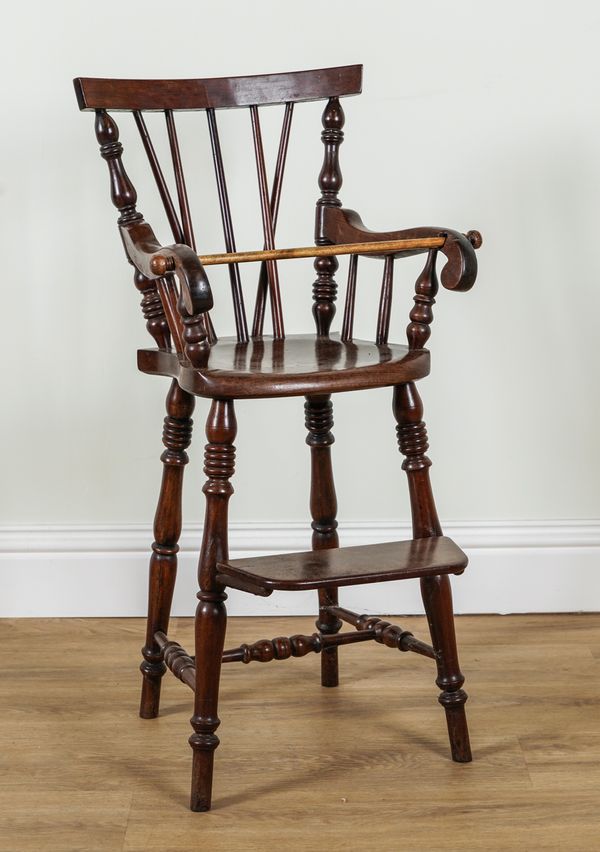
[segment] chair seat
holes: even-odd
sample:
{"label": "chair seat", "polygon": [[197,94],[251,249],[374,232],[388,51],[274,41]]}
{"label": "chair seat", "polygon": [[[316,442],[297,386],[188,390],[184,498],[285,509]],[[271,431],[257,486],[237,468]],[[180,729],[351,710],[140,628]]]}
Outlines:
{"label": "chair seat", "polygon": [[409,351],[407,346],[396,344],[379,345],[366,341],[341,342],[337,335],[322,339],[315,335],[291,335],[280,341],[269,337],[241,344],[231,337],[221,338],[211,349],[207,367],[195,369],[177,353],[153,349],[138,350],[138,367],[142,372],[170,376],[177,379],[183,389],[198,396],[213,398],[257,398],[322,394],[387,386],[420,379],[429,373],[430,359],[428,350]]}
{"label": "chair seat", "polygon": [[241,559],[217,564],[218,580],[229,586],[266,597],[276,590],[299,590],[314,589],[330,586],[345,586],[450,573],[459,574],[463,572],[468,562],[466,555],[451,539],[441,536],[386,543]]}

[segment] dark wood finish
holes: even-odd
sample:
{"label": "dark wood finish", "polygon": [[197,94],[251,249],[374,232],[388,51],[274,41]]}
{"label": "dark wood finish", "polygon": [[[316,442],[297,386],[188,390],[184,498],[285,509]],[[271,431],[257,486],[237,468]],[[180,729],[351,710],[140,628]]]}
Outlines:
{"label": "dark wood finish", "polygon": [[[294,106],[293,101],[285,104],[284,116],[280,138],[270,201],[270,214],[272,222],[273,234],[276,230],[284,171],[286,161]],[[255,307],[252,337],[261,337],[263,332],[265,306],[268,283],[268,271],[266,260],[262,261],[259,276]]]}
{"label": "dark wood finish", "polygon": [[167,635],[161,631],[157,631],[154,636],[154,640],[161,651],[166,667],[179,679],[195,691],[196,678],[195,661],[179,643],[168,639]]}
{"label": "dark wood finish", "polygon": [[[315,233],[315,242],[317,246],[324,246],[334,242],[324,234],[320,225],[320,218],[324,210],[341,206],[338,196],[343,180],[339,162],[339,150],[344,138],[343,128],[345,123],[344,111],[337,97],[331,97],[328,102],[322,116],[323,130],[321,136],[324,147],[324,158],[318,181],[321,195],[317,202],[317,221]],[[313,285],[313,314],[318,336],[328,336],[335,313],[335,301],[337,297],[337,284],[334,277],[339,266],[336,256],[318,257],[313,264],[318,277]]]}
{"label": "dark wood finish", "polygon": [[175,243],[184,243],[185,239],[182,227],[175,209],[169,189],[153,144],[141,111],[135,110],[133,114],[144,147],[171,229]]}
{"label": "dark wood finish", "polygon": [[149,571],[149,596],[146,641],[142,651],[143,661],[140,667],[143,677],[140,716],[145,719],[158,716],[159,708],[161,678],[166,670],[162,651],[155,639],[155,633],[159,631],[167,633],[172,600],[177,570],[178,543],[182,525],[182,512],[181,505],[184,468],[188,461],[186,450],[191,441],[193,422],[191,418],[195,402],[194,397],[184,391],[173,380],[166,402],[167,415],[164,420],[163,437],[164,451],[161,456],[163,472],[160,494],[154,521],[154,539]]}
{"label": "dark wood finish", "polygon": [[[271,210],[271,201],[268,186],[258,107],[251,105],[250,110],[257,172],[265,249],[272,252],[275,248],[274,241],[274,228]],[[285,338],[277,262],[272,259],[266,261],[273,326],[273,336],[277,339]]]}
{"label": "dark wood finish", "polygon": [[429,373],[429,353],[425,350],[410,352],[406,346],[397,344],[379,346],[371,342],[358,340],[348,344],[342,343],[336,335],[328,338],[316,338],[311,335],[290,335],[283,342],[267,338],[238,345],[236,338],[222,338],[217,345],[207,350],[205,366],[199,370],[191,368],[174,353],[152,350],[139,350],[138,367],[143,372],[174,377],[189,392],[206,397],[255,398],[309,395],[390,386],[400,382],[421,378]]}
{"label": "dark wood finish", "polygon": [[[321,397],[308,397],[305,404],[305,423],[308,433],[306,440],[311,452],[311,476],[310,507],[312,519],[312,547],[314,551],[339,547],[336,516],[337,512],[337,503],[331,458],[331,445],[335,442],[331,430],[333,426],[333,407],[330,396]],[[321,634],[327,636],[336,635],[343,623],[328,609],[338,603],[338,591],[336,586],[328,586],[318,589],[319,614],[315,625]],[[336,687],[339,681],[337,648],[334,644],[331,648],[324,648],[321,658],[321,684],[326,687]]]}
{"label": "dark wood finish", "polygon": [[[214,753],[219,743],[218,691],[222,663],[278,660],[320,653],[322,685],[338,685],[337,648],[369,640],[435,660],[453,759],[463,763],[471,759],[464,705],[466,700],[456,647],[449,574],[460,574],[468,563],[465,554],[443,534],[432,496],[423,409],[415,382],[429,373],[428,341],[438,287],[435,262],[444,255],[439,281],[448,290],[467,291],[475,282],[480,234],[435,227],[369,232],[356,212],[342,207],[340,153],[346,119],[339,98],[361,91],[360,65],[288,74],[202,80],[162,81],[76,79],[79,108],[96,110],[96,136],[109,171],[112,203],[118,210],[118,229],[142,299],[142,312],[157,349],[140,349],[137,363],[143,372],[172,377],[164,429],[163,480],[155,519],[146,642],[143,651],[141,716],[151,718],[158,714],[161,678],[167,668],[195,691],[190,742],[193,751],[191,809],[201,811],[211,807]],[[227,534],[236,429],[234,400],[304,395],[311,468],[312,551],[257,559],[229,560]],[[393,385],[393,409],[409,487],[413,528],[412,540],[340,549],[337,531],[337,503],[331,460],[333,413],[331,394]],[[205,523],[200,557],[194,657],[167,635],[181,525],[181,488],[195,395],[211,399],[205,451]],[[327,101],[322,116],[323,156],[315,221],[315,247],[275,248],[275,234],[295,102],[316,99]],[[225,650],[226,587],[268,597],[275,590],[318,589],[319,600],[318,633],[264,640]],[[224,160],[215,110],[228,107],[248,108],[252,129],[264,239],[262,251],[237,252]],[[191,209],[207,206],[190,204],[176,126],[177,110],[206,110],[226,253],[197,255]],[[340,608],[337,587],[419,577],[433,645],[381,618]],[[137,193],[126,172],[117,124],[107,109],[132,112],[174,240],[172,246],[160,242],[137,208]],[[313,312],[316,334],[286,336],[276,260],[314,256]],[[408,346],[389,341],[396,259],[426,253],[424,269],[418,278],[407,330]],[[354,340],[359,255],[380,263],[383,279],[373,341]],[[209,313],[214,299],[204,266],[228,264],[237,337],[217,339]],[[269,188],[258,107],[280,103],[283,115],[273,182]],[[163,111],[172,167],[163,168],[142,113],[147,110]],[[250,339],[239,263],[261,262]],[[339,254],[351,255],[341,336],[333,332]],[[273,336],[263,336],[267,296],[273,319]],[[344,621],[354,625],[356,632],[340,633]]]}
{"label": "dark wood finish", "polygon": [[380,298],[376,336],[376,344],[381,345],[386,344],[388,340],[391,314],[392,295],[393,281],[394,256],[388,255],[385,259],[383,278]]}
{"label": "dark wood finish", "polygon": [[[468,697],[462,688],[464,678],[459,667],[454,627],[451,590],[448,577],[440,571],[439,575],[421,576],[421,591],[436,657],[438,676],[436,682],[442,692],[439,699],[446,712],[452,759],[457,762],[468,762],[472,759],[464,705]],[[408,477],[414,537],[416,541],[435,541],[442,531],[432,493],[429,475],[430,460],[425,454],[428,448],[427,433],[423,417],[423,405],[413,382],[395,387],[393,405],[394,414],[398,424],[397,429],[399,448],[406,458],[402,465]]]}
{"label": "dark wood finish", "polygon": [[428,254],[425,268],[417,280],[415,287],[415,295],[414,300],[415,304],[410,313],[410,322],[407,328],[407,339],[411,350],[424,348],[431,333],[430,325],[433,320],[433,307],[439,287],[436,272],[436,251],[432,250]]}
{"label": "dark wood finish", "polygon": [[256,594],[269,594],[276,590],[295,590],[323,588],[331,585],[344,586],[448,573],[461,574],[467,565],[467,558],[452,540],[443,536],[410,540],[262,557],[253,557],[219,563],[218,574],[221,582],[236,588],[238,577],[244,583],[255,586]]}
{"label": "dark wood finish", "polygon": [[203,537],[199,563],[199,602],[196,613],[195,654],[197,665],[194,714],[191,721],[194,732],[190,738],[193,753],[191,809],[195,811],[209,810],[211,804],[214,752],[220,742],[215,732],[220,723],[217,713],[219,683],[226,624],[225,594],[223,585],[216,577],[217,564],[228,559],[228,502],[233,492],[230,480],[234,473],[235,451],[233,444],[237,429],[233,401],[214,400],[207,419],[204,473],[208,477],[203,489],[206,499],[206,506]]}
{"label": "dark wood finish", "polygon": [[341,338],[342,342],[348,342],[353,340],[353,331],[356,291],[358,256],[357,254],[351,254],[349,262],[345,306],[341,334]]}
{"label": "dark wood finish", "polygon": [[[222,154],[216,118],[214,109],[208,109],[206,112],[208,123],[222,220],[226,250],[229,254],[236,252],[235,238]],[[247,321],[238,263],[232,263],[229,267],[229,272],[238,342],[248,342],[248,336]]]}
{"label": "dark wood finish", "polygon": [[362,85],[362,65],[352,65],[340,67],[287,73],[204,79],[176,80],[124,80],[77,77],[74,82],[80,110],[108,109],[113,110],[195,110],[213,108],[243,107],[324,99],[333,96],[343,96],[360,94]]}
{"label": "dark wood finish", "polygon": [[379,618],[365,614],[359,615],[342,607],[332,606],[330,610],[332,614],[344,621],[353,625],[360,631],[372,634],[375,640],[389,647],[397,648],[403,652],[412,651],[435,660],[435,650],[429,645],[415,638],[412,633]]}
{"label": "dark wood finish", "polygon": [[[417,240],[429,238],[444,237],[444,244],[439,248],[448,260],[440,275],[442,285],[448,290],[467,291],[473,286],[477,273],[477,262],[475,252],[483,244],[480,232],[472,230],[464,234],[442,227],[420,227],[393,231],[377,232],[367,229],[356,211],[329,204],[323,206],[318,210],[317,231],[323,244],[388,242],[395,240]],[[406,249],[394,253],[394,257],[403,257],[421,253],[435,246],[430,245],[426,247]]]}

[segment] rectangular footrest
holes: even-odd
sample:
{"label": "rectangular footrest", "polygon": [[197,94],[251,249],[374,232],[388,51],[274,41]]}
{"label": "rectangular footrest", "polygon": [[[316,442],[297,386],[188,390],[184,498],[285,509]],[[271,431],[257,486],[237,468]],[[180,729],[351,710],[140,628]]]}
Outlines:
{"label": "rectangular footrest", "polygon": [[395,542],[241,559],[217,564],[217,579],[225,585],[266,597],[276,590],[316,589],[321,587],[355,585],[448,573],[459,574],[465,569],[468,560],[462,550],[449,538],[442,536]]}

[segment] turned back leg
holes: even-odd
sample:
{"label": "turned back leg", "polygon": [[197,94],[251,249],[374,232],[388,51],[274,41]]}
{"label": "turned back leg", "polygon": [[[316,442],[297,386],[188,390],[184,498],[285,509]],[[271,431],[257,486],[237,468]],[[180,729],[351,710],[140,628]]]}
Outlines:
{"label": "turned back leg", "polygon": [[184,468],[188,461],[186,450],[191,441],[194,397],[181,389],[174,379],[166,400],[167,415],[164,420],[163,439],[165,450],[162,455],[163,471],[160,494],[154,521],[154,539],[149,571],[149,596],[146,641],[142,650],[143,660],[140,667],[143,677],[140,713],[141,718],[153,718],[158,715],[159,709],[161,678],[166,670],[161,651],[153,637],[158,630],[167,633],[177,568],[178,541],[180,536],[182,523],[181,500]]}
{"label": "turned back leg", "polygon": [[[306,441],[311,450],[311,479],[310,506],[312,518],[312,550],[339,547],[339,541],[337,531],[337,501],[334,483],[330,448],[335,440],[331,431],[333,424],[333,408],[330,395],[307,397],[305,405],[305,420],[308,433]],[[342,623],[337,617],[330,614],[327,607],[338,604],[338,589],[332,586],[318,590],[319,604],[319,616],[316,622],[317,629],[323,634],[332,635],[340,630]],[[337,647],[325,649],[321,655],[321,682],[323,686],[334,687],[339,684]]]}
{"label": "turned back leg", "polygon": [[[456,762],[469,762],[471,758],[468,730],[464,705],[467,697],[462,687],[464,679],[459,667],[455,634],[450,581],[446,574],[421,579],[421,591],[436,659],[437,671],[437,685],[442,691],[439,698],[446,714],[452,757]],[[427,432],[423,418],[423,404],[413,382],[394,387],[393,411],[398,424],[397,431],[399,447],[405,458],[403,466],[408,478],[414,537],[420,538],[443,535],[434,502],[429,475],[430,461],[426,454],[428,447]]]}

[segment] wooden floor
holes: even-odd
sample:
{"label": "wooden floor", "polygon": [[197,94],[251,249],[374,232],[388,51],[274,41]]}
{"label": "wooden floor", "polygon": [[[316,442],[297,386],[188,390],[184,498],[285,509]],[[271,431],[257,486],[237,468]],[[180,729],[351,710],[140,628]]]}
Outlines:
{"label": "wooden floor", "polygon": [[[195,815],[187,810],[191,751],[188,745],[191,692],[168,673],[164,678],[163,713],[157,721],[137,718],[139,648],[144,626],[136,619],[1,620],[2,673],[0,687],[0,849],[7,852],[63,852],[91,850],[240,852],[331,852],[368,849],[383,852],[478,850],[600,850],[600,615],[559,616],[461,617],[458,624],[475,761],[467,766],[449,761],[443,710],[437,703],[432,660],[369,643],[341,649],[342,683],[336,691],[319,687],[317,656],[260,665],[227,664],[223,672],[214,811]],[[227,644],[313,630],[310,619],[230,619]],[[191,650],[192,623],[189,619],[174,620],[170,634]],[[396,621],[427,639],[422,618],[401,618]]]}

